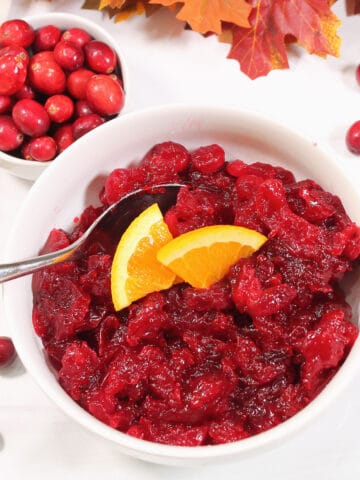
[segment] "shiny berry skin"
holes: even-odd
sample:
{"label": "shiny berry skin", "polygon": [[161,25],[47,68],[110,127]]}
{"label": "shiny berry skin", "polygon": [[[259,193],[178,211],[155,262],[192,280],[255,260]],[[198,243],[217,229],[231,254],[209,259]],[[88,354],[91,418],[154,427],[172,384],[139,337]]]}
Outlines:
{"label": "shiny berry skin", "polygon": [[67,81],[67,89],[71,95],[77,99],[86,99],[86,89],[88,81],[94,76],[94,72],[87,69],[81,68],[73,72],[68,76]]}
{"label": "shiny berry skin", "polygon": [[73,71],[79,69],[83,65],[84,61],[84,54],[82,50],[72,43],[68,41],[62,40],[56,45],[54,49],[54,53],[55,61],[64,69],[68,71]]}
{"label": "shiny berry skin", "polygon": [[27,52],[21,47],[11,46],[0,49],[0,95],[12,95],[18,91],[22,87],[26,80],[27,72],[28,57]]}
{"label": "shiny berry skin", "polygon": [[356,72],[356,79],[359,86],[360,84],[360,63],[357,67]]}
{"label": "shiny berry skin", "polygon": [[357,155],[360,155],[360,121],[356,121],[349,129],[347,132],[346,137],[346,143],[349,150],[353,153]]}
{"label": "shiny berry skin", "polygon": [[116,55],[113,49],[105,43],[97,40],[93,40],[88,43],[84,46],[85,58],[87,63],[90,69],[98,73],[109,74],[113,72],[116,66],[117,60]]}
{"label": "shiny berry skin", "polygon": [[76,140],[93,129],[104,123],[104,121],[99,115],[95,114],[90,114],[82,116],[75,120],[73,124],[73,129],[74,139]]}
{"label": "shiny berry skin", "polygon": [[22,144],[24,137],[23,135],[16,125],[11,117],[6,115],[0,115],[0,150],[5,152],[13,150],[17,148]]}
{"label": "shiny berry skin", "polygon": [[41,52],[36,54],[31,58],[29,66],[29,80],[32,87],[42,93],[48,95],[52,95],[61,93],[65,90],[66,84],[66,77],[64,72],[58,63],[55,61],[53,52]]}
{"label": "shiny berry skin", "polygon": [[37,52],[54,50],[56,44],[60,41],[61,35],[61,30],[57,27],[53,25],[46,25],[36,31],[35,36],[34,45],[34,50]]}
{"label": "shiny berry skin", "polygon": [[6,95],[0,95],[0,114],[2,114],[6,113],[10,110],[13,104],[13,101],[11,97]]}
{"label": "shiny berry skin", "polygon": [[56,142],[52,137],[48,136],[40,136],[42,137],[37,137],[30,140],[27,146],[27,152],[30,157],[30,159],[41,162],[51,161],[56,156],[57,150],[57,146]]}
{"label": "shiny berry skin", "polygon": [[60,153],[73,143],[76,140],[74,139],[73,126],[70,124],[65,124],[67,125],[63,125],[56,130],[54,134],[54,138],[56,142],[57,146],[57,150],[59,154]]}
{"label": "shiny berry skin", "polygon": [[75,105],[75,110],[76,114],[78,117],[86,115],[93,113],[95,113],[86,100],[78,100]]}
{"label": "shiny berry skin", "polygon": [[92,37],[84,30],[80,28],[70,28],[63,33],[61,39],[67,41],[68,41],[76,45],[77,47],[82,48],[89,42],[92,40]]}
{"label": "shiny berry skin", "polygon": [[225,153],[223,149],[217,144],[210,145],[201,147],[194,151],[191,155],[192,162],[195,168],[204,174],[211,174],[217,171],[224,165],[225,159]]}
{"label": "shiny berry skin", "polygon": [[14,45],[19,46],[25,48],[29,47],[33,42],[35,37],[35,33],[33,29],[26,21],[19,19],[13,19],[15,20],[10,20],[3,23],[0,28],[0,43],[4,46],[10,45]]}
{"label": "shiny berry skin", "polygon": [[61,123],[65,122],[71,118],[74,112],[74,104],[71,98],[67,96],[62,94],[57,94],[59,95],[54,95],[48,98],[45,103],[45,108],[50,118],[50,120],[56,123]]}
{"label": "shiny berry skin", "polygon": [[0,367],[4,367],[10,365],[15,358],[16,356],[16,352],[13,343],[10,338],[4,336],[0,336]]}
{"label": "shiny berry skin", "polygon": [[26,83],[16,92],[15,96],[18,100],[22,99],[34,99],[35,97],[35,93],[31,86]]}
{"label": "shiny berry skin", "polygon": [[119,113],[124,104],[125,95],[122,89],[118,82],[106,75],[100,74],[94,76],[88,81],[86,89],[86,99],[97,114],[109,116]]}
{"label": "shiny berry skin", "polygon": [[184,171],[189,166],[190,160],[190,155],[186,148],[182,145],[171,141],[167,141],[155,145],[151,149],[145,156],[140,165],[145,168],[146,171],[158,169],[161,165],[165,165],[169,169],[177,173]]}
{"label": "shiny berry skin", "polygon": [[40,136],[46,133],[50,126],[50,119],[44,107],[37,101],[30,99],[22,99],[17,102],[13,108],[12,113],[13,120],[19,129],[25,134],[31,136]]}

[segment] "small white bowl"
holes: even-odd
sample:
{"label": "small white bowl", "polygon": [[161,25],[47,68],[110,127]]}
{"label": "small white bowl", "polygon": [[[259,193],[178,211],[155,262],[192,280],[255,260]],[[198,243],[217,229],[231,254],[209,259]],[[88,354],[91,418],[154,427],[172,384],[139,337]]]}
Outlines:
{"label": "small white bowl", "polygon": [[[24,18],[35,30],[47,25],[52,24],[63,30],[73,27],[81,28],[87,31],[94,39],[102,41],[108,44],[116,52],[121,70],[125,94],[125,103],[123,108],[120,113],[121,115],[126,111],[127,101],[129,93],[129,85],[128,70],[124,59],[124,55],[115,39],[105,31],[106,30],[97,24],[87,19],[77,15],[65,13],[47,13],[30,16]],[[5,169],[10,173],[21,178],[29,180],[36,180],[43,171],[48,168],[50,164],[57,160],[57,156],[53,161],[45,162],[31,161],[15,157],[10,154],[0,151],[0,167]]]}
{"label": "small white bowl", "polygon": [[[312,178],[328,190],[339,195],[353,220],[360,223],[360,194],[348,180],[334,160],[305,138],[270,120],[254,114],[230,109],[186,106],[165,106],[119,117],[82,138],[61,156],[34,184],[28,197],[17,217],[9,239],[6,254],[7,261],[29,257],[37,253],[52,227],[69,228],[73,218],[83,211],[85,206],[97,201],[97,196],[105,176],[115,167],[122,167],[141,158],[155,143],[171,140],[184,144],[189,150],[205,144],[218,143],[224,147],[228,159],[240,158],[248,162],[261,161],[283,166],[293,171],[298,178]],[[223,445],[196,447],[181,447],[158,444],[134,438],[111,428],[100,422],[76,404],[61,388],[45,361],[41,344],[32,327],[32,303],[31,278],[26,277],[5,284],[4,290],[5,310],[17,351],[26,368],[50,398],[66,413],[82,426],[117,445],[120,451],[138,458],[158,463],[183,465],[200,464],[238,459],[250,455],[261,454],[265,449],[285,440],[318,415],[354,375],[358,371],[360,363],[360,340],[358,339],[348,357],[338,372],[321,394],[304,409],[286,422],[270,430],[247,439]],[[359,295],[354,288],[349,292],[348,299],[354,310],[354,322],[359,322]]]}

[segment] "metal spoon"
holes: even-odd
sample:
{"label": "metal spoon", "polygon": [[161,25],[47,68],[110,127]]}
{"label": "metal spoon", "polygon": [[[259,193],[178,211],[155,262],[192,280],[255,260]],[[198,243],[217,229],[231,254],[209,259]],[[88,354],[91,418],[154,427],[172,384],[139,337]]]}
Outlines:
{"label": "metal spoon", "polygon": [[175,204],[178,191],[184,185],[180,184],[164,184],[162,185],[155,185],[150,188],[137,190],[128,194],[104,211],[92,224],[81,237],[67,247],[54,252],[7,264],[0,265],[0,283],[32,273],[44,267],[78,257],[85,246],[95,241],[97,236],[105,233],[108,238],[113,238],[115,247],[121,236],[129,225],[141,212],[154,203],[158,203],[160,209],[164,214],[168,208]]}

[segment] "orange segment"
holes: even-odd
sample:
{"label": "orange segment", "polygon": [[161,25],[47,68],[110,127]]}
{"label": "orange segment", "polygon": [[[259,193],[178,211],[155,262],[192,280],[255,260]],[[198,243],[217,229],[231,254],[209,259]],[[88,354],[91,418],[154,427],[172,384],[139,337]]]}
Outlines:
{"label": "orange segment", "polygon": [[175,274],[157,260],[157,253],[160,248],[172,240],[172,236],[165,222],[157,204],[153,204],[138,216],[130,225],[122,236],[115,252],[111,272],[111,292],[115,310],[120,310],[128,306],[133,302],[153,292],[169,288],[175,280]]}
{"label": "orange segment", "polygon": [[242,227],[230,225],[215,225],[191,231],[177,237],[162,247],[157,254],[157,259],[165,266],[192,286],[198,288],[207,288],[224,277],[228,272],[230,267],[236,263],[240,258],[247,257],[260,248],[268,240],[265,236],[253,230]]}

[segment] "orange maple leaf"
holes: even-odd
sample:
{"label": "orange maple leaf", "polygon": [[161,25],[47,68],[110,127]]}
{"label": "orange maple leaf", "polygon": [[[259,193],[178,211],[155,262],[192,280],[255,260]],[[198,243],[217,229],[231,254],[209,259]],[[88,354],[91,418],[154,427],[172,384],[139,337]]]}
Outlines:
{"label": "orange maple leaf", "polygon": [[239,61],[241,70],[252,79],[268,74],[273,69],[289,68],[286,50],[286,37],[290,35],[296,38],[297,42],[301,45],[310,53],[314,53],[321,56],[331,55],[338,56],[342,39],[335,33],[341,22],[331,11],[327,0],[257,0],[249,17],[251,29],[236,26],[232,27],[233,37],[233,44],[228,56]]}
{"label": "orange maple leaf", "polygon": [[244,0],[181,0],[177,2],[173,0],[150,0],[149,4],[159,4],[165,6],[172,6],[178,3],[184,4],[180,9],[176,18],[187,22],[193,30],[203,34],[209,32],[220,34],[222,30],[221,21],[230,22],[242,27],[250,27],[248,18],[252,7]]}

